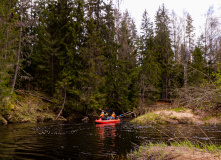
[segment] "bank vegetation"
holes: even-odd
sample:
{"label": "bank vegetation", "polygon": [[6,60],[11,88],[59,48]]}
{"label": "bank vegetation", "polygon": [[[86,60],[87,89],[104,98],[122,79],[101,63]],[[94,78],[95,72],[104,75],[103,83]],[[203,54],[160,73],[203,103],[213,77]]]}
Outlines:
{"label": "bank vegetation", "polygon": [[142,160],[146,159],[151,160],[172,160],[170,159],[177,160],[181,159],[196,160],[219,160],[221,157],[221,150],[220,146],[217,146],[213,144],[208,144],[196,143],[194,144],[189,141],[185,141],[181,142],[173,142],[169,144],[169,145],[163,142],[160,142],[155,144],[151,143],[140,146],[136,151],[127,154],[127,158],[125,159],[132,160]]}
{"label": "bank vegetation", "polygon": [[[171,100],[179,107],[190,107],[196,109],[204,107],[209,110],[219,106],[220,100],[221,86],[221,32],[220,19],[213,13],[213,8],[208,6],[208,11],[205,11],[204,25],[198,36],[195,29],[199,26],[193,26],[194,18],[187,12],[181,17],[166,8],[166,4],[162,4],[156,11],[154,20],[150,19],[147,9],[143,13],[140,34],[132,17],[128,11],[120,11],[120,1],[96,0],[1,0],[0,7],[0,115],[9,122],[32,121],[26,115],[38,117],[41,111],[53,111],[58,117],[62,116],[66,118],[78,114],[92,118],[98,115],[101,110],[114,111],[118,114],[139,109],[138,115],[143,114],[142,109],[161,99]],[[32,98],[27,99],[26,95],[20,95],[19,90],[25,93],[32,93]],[[38,102],[34,101],[34,95],[43,95]],[[50,107],[46,107],[41,101],[48,102]],[[34,103],[39,105],[37,110]],[[40,120],[49,118],[39,118]]]}

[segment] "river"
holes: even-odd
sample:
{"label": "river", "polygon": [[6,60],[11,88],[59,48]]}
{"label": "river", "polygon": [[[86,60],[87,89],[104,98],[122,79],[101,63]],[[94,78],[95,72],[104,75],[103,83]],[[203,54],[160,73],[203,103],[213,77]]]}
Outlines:
{"label": "river", "polygon": [[58,123],[14,124],[8,124],[10,125],[0,127],[0,159],[20,159],[24,160],[45,159],[62,159],[73,160],[77,159],[81,160],[90,159],[111,159],[111,157],[116,156],[124,155],[129,152],[142,143],[151,141],[154,142],[177,137],[181,138],[187,138],[191,140],[196,140],[221,144],[221,126],[216,126],[212,125],[208,126],[180,125],[153,125],[141,126],[137,124],[131,124],[128,119],[123,119],[120,124],[102,125],[95,125],[93,121],[86,123],[81,122],[67,123]]}

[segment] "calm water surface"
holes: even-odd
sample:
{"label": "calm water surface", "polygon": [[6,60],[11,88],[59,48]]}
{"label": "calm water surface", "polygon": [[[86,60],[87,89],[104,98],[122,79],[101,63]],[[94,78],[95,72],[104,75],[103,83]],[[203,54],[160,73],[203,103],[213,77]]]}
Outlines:
{"label": "calm water surface", "polygon": [[101,124],[95,125],[93,121],[86,123],[81,122],[69,123],[49,123],[27,124],[12,124],[5,126],[0,126],[0,159],[20,159],[24,160],[42,159],[80,159],[109,159],[113,156],[120,155],[124,155],[134,149],[134,147],[143,143],[144,142],[166,140],[170,138],[179,137],[183,138],[186,137],[191,140],[196,140],[216,143],[221,145],[221,126],[201,126],[201,127],[190,125],[165,125],[167,126],[154,125],[142,126],[129,123],[129,120],[123,119],[120,124],[105,125]]}

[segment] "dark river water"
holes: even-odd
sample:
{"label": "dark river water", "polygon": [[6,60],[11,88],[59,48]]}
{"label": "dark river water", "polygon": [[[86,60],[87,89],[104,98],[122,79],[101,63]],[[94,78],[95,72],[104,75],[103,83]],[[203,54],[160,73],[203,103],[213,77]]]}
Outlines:
{"label": "dark river water", "polygon": [[47,159],[63,159],[72,160],[77,159],[81,160],[90,159],[110,159],[115,156],[124,155],[134,149],[138,145],[142,144],[144,142],[166,140],[177,137],[181,139],[185,137],[191,140],[197,140],[207,142],[212,142],[217,144],[221,144],[221,126],[199,126],[201,127],[190,125],[151,125],[143,126],[132,124],[126,119],[124,119],[118,124],[105,125],[101,124],[95,125],[93,121],[86,123],[81,122],[69,123],[48,123],[26,124],[10,124],[6,126],[0,126],[0,159],[18,159],[27,160],[40,159],[38,160]]}

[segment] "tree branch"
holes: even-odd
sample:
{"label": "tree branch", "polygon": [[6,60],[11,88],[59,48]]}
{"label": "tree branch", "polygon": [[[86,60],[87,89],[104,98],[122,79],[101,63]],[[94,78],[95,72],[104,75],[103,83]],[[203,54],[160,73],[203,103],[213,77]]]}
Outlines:
{"label": "tree branch", "polygon": [[56,116],[56,120],[59,118],[64,108],[64,107],[66,100],[66,87],[65,89],[65,93],[63,102],[62,107],[62,108],[59,113],[57,117]]}

